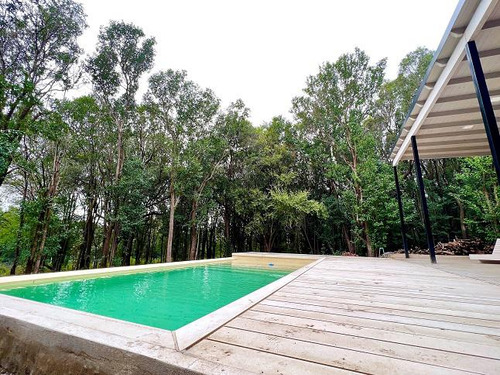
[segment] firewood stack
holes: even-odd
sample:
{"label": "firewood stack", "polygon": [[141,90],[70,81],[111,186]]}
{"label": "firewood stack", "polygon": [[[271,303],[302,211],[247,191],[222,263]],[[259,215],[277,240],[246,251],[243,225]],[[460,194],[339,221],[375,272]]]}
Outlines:
{"label": "firewood stack", "polygon": [[[489,244],[479,239],[457,239],[446,243],[438,242],[435,246],[435,253],[438,255],[453,255],[466,256],[470,254],[488,254],[492,253],[493,249],[493,244]],[[418,247],[412,247],[410,250],[410,254],[429,254],[429,250],[427,248],[423,249]],[[399,253],[404,253],[404,249],[401,249],[396,252]]]}

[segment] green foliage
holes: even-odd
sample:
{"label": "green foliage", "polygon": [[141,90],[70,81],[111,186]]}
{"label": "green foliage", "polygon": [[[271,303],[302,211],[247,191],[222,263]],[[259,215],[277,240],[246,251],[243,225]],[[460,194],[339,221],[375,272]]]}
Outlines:
{"label": "green foliage", "polygon": [[3,0],[0,3],[0,54],[2,61],[0,68],[0,186],[3,182],[16,153],[23,134],[27,131],[37,134],[41,129],[31,127],[40,123],[34,119],[43,118],[49,110],[46,106],[51,94],[55,91],[71,87],[79,77],[73,69],[82,51],[76,42],[86,26],[84,12],[81,5],[71,0],[55,0],[25,1]]}
{"label": "green foliage", "polygon": [[17,230],[19,226],[19,209],[12,207],[8,211],[4,212],[0,211],[0,262],[9,262],[13,257],[15,247],[16,243],[16,236]]}
{"label": "green foliage", "polygon": [[476,157],[474,158],[467,158],[460,160],[460,171],[454,177],[454,182],[451,188],[450,195],[463,204],[466,208],[466,221],[470,235],[484,238],[493,241],[500,236],[500,229],[499,225],[500,213],[500,198],[498,190],[497,180],[491,157]]}
{"label": "green foliage", "polygon": [[152,67],[154,59],[154,47],[156,42],[154,38],[146,38],[144,32],[139,28],[129,23],[112,21],[109,26],[102,28],[99,34],[96,54],[87,61],[87,70],[91,76],[96,92],[102,95],[107,100],[115,96],[124,86],[123,100],[128,108],[134,100],[134,95],[138,89],[139,79],[144,72],[149,71]]}
{"label": "green foliage", "polygon": [[292,228],[301,224],[307,215],[315,216],[321,219],[326,219],[328,215],[326,208],[323,203],[308,199],[309,192],[304,191],[292,192],[288,192],[280,190],[271,191],[272,215],[288,228]]}

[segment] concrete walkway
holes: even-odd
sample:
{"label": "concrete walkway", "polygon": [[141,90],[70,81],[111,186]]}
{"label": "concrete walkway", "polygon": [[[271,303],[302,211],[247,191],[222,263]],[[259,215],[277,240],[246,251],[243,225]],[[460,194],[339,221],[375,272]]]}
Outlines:
{"label": "concrete walkway", "polygon": [[221,365],[258,374],[350,374],[354,373],[375,374],[500,374],[500,266],[484,265],[470,261],[466,258],[438,258],[438,265],[431,265],[426,257],[415,257],[410,260],[329,257],[184,352],[187,355],[215,362]]}

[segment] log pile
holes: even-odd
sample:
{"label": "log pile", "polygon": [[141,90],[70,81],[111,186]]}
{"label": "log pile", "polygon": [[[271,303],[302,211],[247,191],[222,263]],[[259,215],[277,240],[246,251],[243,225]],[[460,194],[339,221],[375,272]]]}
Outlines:
{"label": "log pile", "polygon": [[[436,255],[457,255],[466,256],[470,254],[488,254],[492,253],[493,249],[493,245],[486,243],[479,239],[456,239],[450,242],[444,243],[439,242],[435,246],[435,251]],[[429,250],[427,248],[423,249],[418,247],[412,247],[410,250],[410,254],[429,254]],[[399,253],[404,253],[404,249],[401,249],[396,252]]]}
{"label": "log pile", "polygon": [[346,250],[346,252],[342,252],[342,254],[340,255],[345,256],[359,256],[355,253],[347,252]]}

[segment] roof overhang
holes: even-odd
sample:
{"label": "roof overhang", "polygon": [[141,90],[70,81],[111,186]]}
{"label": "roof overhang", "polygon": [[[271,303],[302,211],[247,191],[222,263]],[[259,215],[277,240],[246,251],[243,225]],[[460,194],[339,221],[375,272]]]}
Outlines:
{"label": "roof overhang", "polygon": [[500,109],[500,0],[461,0],[456,9],[413,102],[390,157],[395,166],[402,160],[412,159],[411,136],[417,136],[419,153],[421,159],[427,159],[491,155],[465,51],[467,43],[472,40],[476,41],[491,98],[495,110]]}

